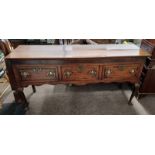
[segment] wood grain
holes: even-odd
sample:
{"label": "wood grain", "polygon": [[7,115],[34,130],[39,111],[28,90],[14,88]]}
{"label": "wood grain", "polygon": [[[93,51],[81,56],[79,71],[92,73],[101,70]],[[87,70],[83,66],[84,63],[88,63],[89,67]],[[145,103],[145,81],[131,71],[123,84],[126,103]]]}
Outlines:
{"label": "wood grain", "polygon": [[143,57],[150,56],[150,53],[147,51],[141,49],[139,50],[129,50],[131,49],[125,50],[107,50],[105,49],[105,45],[64,45],[66,46],[60,45],[20,45],[11,53],[5,58],[8,59],[44,59],[55,59],[74,58],[94,58],[113,57],[139,57],[137,56]]}

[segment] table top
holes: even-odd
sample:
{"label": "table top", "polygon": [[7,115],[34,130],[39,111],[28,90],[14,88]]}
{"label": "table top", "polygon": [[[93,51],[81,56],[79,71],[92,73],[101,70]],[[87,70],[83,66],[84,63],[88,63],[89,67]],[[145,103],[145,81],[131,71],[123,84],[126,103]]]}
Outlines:
{"label": "table top", "polygon": [[21,45],[19,46],[10,53],[6,58],[7,59],[53,59],[75,58],[89,58],[116,57],[145,57],[150,56],[150,53],[141,49],[135,45],[133,44],[124,44],[105,44],[103,45]]}

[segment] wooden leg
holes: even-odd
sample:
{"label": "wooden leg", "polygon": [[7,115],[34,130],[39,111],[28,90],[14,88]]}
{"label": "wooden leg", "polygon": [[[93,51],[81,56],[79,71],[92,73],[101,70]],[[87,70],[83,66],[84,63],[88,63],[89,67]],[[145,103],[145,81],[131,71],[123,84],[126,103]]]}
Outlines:
{"label": "wooden leg", "polygon": [[122,83],[118,83],[119,90],[120,89],[122,89]]}
{"label": "wooden leg", "polygon": [[24,104],[25,107],[29,107],[27,106],[29,105],[26,99],[25,95],[23,91],[23,89],[18,89],[17,91],[16,89],[14,93],[15,101],[17,104]]}
{"label": "wooden leg", "polygon": [[138,91],[140,86],[139,83],[135,83],[135,85],[129,100],[128,103],[130,105],[132,105],[132,102],[131,102],[133,98],[136,94]]}
{"label": "wooden leg", "polygon": [[36,92],[36,89],[34,85],[32,85],[33,94],[34,93]]}

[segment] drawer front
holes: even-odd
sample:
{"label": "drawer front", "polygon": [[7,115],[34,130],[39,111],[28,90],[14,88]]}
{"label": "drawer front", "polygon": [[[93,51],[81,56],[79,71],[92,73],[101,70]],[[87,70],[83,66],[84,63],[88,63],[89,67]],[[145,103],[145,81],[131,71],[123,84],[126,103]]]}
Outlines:
{"label": "drawer front", "polygon": [[16,65],[14,68],[15,76],[17,80],[22,81],[41,81],[45,80],[56,81],[58,80],[58,68],[57,66],[39,65]]}
{"label": "drawer front", "polygon": [[121,80],[123,81],[138,80],[140,75],[141,67],[141,65],[140,64],[128,65],[124,64],[120,65],[116,64],[111,64],[113,65],[107,65],[103,67],[103,75],[102,79],[106,80],[117,81],[121,81]]}
{"label": "drawer front", "polygon": [[66,81],[70,80],[71,81],[88,80],[98,80],[99,74],[99,65],[80,64],[72,64],[70,65],[65,65],[61,66],[61,68],[62,80]]}

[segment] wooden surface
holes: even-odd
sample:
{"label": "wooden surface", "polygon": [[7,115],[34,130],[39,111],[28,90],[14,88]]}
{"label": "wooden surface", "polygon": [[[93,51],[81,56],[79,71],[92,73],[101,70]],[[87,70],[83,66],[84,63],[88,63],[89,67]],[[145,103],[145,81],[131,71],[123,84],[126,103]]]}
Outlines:
{"label": "wooden surface", "polygon": [[142,56],[141,57],[151,56],[150,55],[147,51],[140,49],[131,49],[133,50],[127,49],[120,49],[114,50],[116,49],[110,49],[113,48],[118,45],[113,45],[109,44],[111,45],[64,45],[66,46],[60,45],[22,45],[18,46],[15,50],[6,57],[6,59],[28,59],[32,58],[36,59],[40,58],[40,59],[44,58],[48,59],[55,58],[92,58],[113,57],[127,57],[131,56],[136,57]]}
{"label": "wooden surface", "polygon": [[21,103],[21,102],[28,106],[25,96],[23,92],[23,88],[31,85],[54,84],[74,84],[81,85],[85,84],[102,83],[120,82],[119,83],[125,82],[129,82],[135,84],[136,88],[133,92],[129,101],[132,99],[136,92],[139,85],[140,80],[140,76],[146,57],[150,56],[150,53],[144,50],[140,49],[134,45],[119,45],[105,44],[103,45],[68,45],[63,46],[35,45],[19,46],[11,53],[5,59],[7,67],[8,75],[10,80],[11,86],[14,91],[14,94],[16,102]]}

